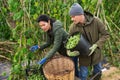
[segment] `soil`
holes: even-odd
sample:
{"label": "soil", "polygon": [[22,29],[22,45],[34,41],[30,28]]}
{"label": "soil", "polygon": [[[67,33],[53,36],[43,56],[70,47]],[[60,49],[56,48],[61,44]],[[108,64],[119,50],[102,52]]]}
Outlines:
{"label": "soil", "polygon": [[102,80],[120,80],[120,69],[113,66],[111,66],[109,70],[104,71],[102,76]]}
{"label": "soil", "polygon": [[8,77],[10,73],[11,63],[7,61],[0,61],[0,80],[7,80]]}
{"label": "soil", "polygon": [[[102,79],[103,80],[120,80],[120,69],[116,67],[112,66],[111,65],[110,69],[107,70],[103,72]],[[4,61],[5,62],[1,61],[3,62],[0,61],[0,80],[8,80],[4,78],[7,77],[10,73],[11,64],[7,61],[8,62]],[[6,73],[6,76],[3,76],[3,73]]]}

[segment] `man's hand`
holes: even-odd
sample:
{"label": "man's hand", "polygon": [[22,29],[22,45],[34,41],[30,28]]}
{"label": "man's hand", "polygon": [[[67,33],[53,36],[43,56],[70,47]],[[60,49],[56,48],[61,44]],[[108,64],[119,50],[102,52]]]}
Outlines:
{"label": "man's hand", "polygon": [[67,50],[67,55],[70,56],[78,56],[80,54],[79,51],[73,51]]}
{"label": "man's hand", "polygon": [[35,45],[33,46],[29,49],[33,52],[38,49],[39,49],[39,46],[37,45]]}
{"label": "man's hand", "polygon": [[40,66],[44,64],[45,63],[47,59],[45,58],[43,58],[43,59],[38,62],[38,63]]}
{"label": "man's hand", "polygon": [[92,54],[98,46],[96,45],[98,44],[94,44],[88,49],[91,50],[90,54],[88,56],[92,55]]}

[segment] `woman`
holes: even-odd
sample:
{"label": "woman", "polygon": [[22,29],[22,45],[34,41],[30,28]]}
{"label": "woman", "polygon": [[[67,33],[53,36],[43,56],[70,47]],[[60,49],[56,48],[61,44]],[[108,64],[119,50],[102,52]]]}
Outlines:
{"label": "woman", "polygon": [[48,47],[53,44],[53,45],[52,49],[48,52],[42,60],[38,62],[38,64],[43,65],[46,61],[46,60],[50,58],[57,52],[59,52],[61,55],[66,56],[67,56],[66,51],[66,50],[63,43],[66,39],[68,35],[66,31],[63,29],[63,25],[62,24],[59,20],[55,20],[46,15],[40,15],[38,19],[38,22],[40,27],[43,31],[47,33],[47,42],[45,44],[41,45],[36,45],[31,47],[30,50],[34,52],[34,51],[38,49],[42,50]]}

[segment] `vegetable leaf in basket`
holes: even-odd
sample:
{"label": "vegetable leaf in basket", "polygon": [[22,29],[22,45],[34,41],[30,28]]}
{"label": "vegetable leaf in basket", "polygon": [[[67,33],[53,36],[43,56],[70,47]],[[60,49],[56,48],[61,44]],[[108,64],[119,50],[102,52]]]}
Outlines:
{"label": "vegetable leaf in basket", "polygon": [[80,40],[80,34],[75,34],[77,35],[70,36],[70,38],[68,40],[66,44],[66,48],[68,49],[72,49],[73,48],[77,45]]}

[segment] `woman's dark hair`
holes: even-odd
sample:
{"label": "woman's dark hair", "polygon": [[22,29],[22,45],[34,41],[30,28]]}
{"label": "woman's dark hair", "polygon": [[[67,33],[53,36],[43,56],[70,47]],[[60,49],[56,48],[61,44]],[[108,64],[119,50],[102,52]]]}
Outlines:
{"label": "woman's dark hair", "polygon": [[53,24],[55,21],[55,19],[51,18],[47,15],[45,14],[43,14],[39,16],[37,20],[38,24],[41,20],[42,21],[48,22],[50,19],[50,25],[53,26]]}

